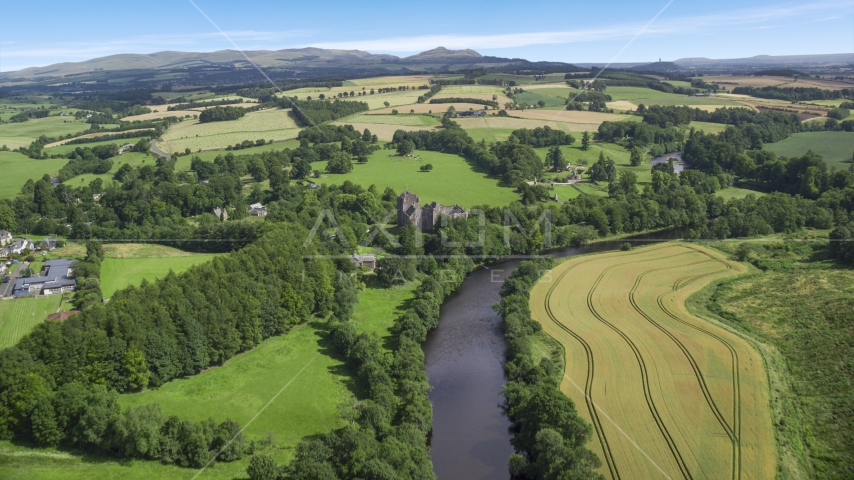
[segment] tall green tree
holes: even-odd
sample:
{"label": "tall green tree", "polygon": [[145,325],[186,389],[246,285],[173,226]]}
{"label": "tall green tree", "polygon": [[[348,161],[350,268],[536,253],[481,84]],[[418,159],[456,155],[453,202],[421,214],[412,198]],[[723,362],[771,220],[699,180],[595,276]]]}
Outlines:
{"label": "tall green tree", "polygon": [[631,166],[640,166],[643,162],[643,153],[639,147],[636,146],[631,149],[630,156],[630,162]]}
{"label": "tall green tree", "polygon": [[589,132],[585,131],[582,134],[582,141],[581,150],[586,151],[590,149],[590,141],[591,141]]}
{"label": "tall green tree", "polygon": [[547,163],[553,166],[553,167],[556,172],[566,170],[567,162],[562,152],[558,146],[553,146],[549,151],[547,155]]}

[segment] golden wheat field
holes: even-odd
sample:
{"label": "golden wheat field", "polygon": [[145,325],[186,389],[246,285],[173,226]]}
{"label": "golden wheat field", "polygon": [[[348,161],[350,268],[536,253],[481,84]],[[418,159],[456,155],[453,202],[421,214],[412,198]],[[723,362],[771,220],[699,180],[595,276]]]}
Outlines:
{"label": "golden wheat field", "polygon": [[572,258],[546,274],[531,292],[532,316],[565,348],[567,365],[561,390],[575,401],[580,413],[595,426],[590,446],[602,459],[601,473],[610,479],[771,479],[776,475],[776,452],[769,409],[768,386],[761,356],[743,339],[720,326],[689,314],[683,301],[710,282],[747,271],[747,267],[731,261],[716,251],[689,244],[668,243],[627,251]]}

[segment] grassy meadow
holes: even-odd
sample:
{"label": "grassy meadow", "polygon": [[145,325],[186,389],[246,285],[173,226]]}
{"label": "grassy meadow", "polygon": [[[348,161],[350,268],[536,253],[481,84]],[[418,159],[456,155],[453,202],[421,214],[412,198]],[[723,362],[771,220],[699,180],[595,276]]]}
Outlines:
{"label": "grassy meadow", "polygon": [[628,101],[636,105],[643,103],[648,106],[651,105],[662,105],[664,106],[675,105],[702,106],[707,105],[736,107],[741,105],[731,100],[719,97],[693,97],[682,95],[667,93],[641,87],[609,87],[605,93],[611,96],[614,101]]}
{"label": "grassy meadow", "polygon": [[144,280],[151,282],[166,275],[171,271],[178,273],[188,270],[192,266],[211,260],[216,255],[208,254],[189,254],[185,256],[134,258],[105,258],[102,264],[101,277],[101,285],[102,293],[105,298],[110,298],[116,291],[132,285],[137,286]]}
{"label": "grassy meadow", "polygon": [[771,151],[780,156],[792,157],[801,156],[810,150],[821,155],[828,164],[839,169],[843,168],[847,169],[854,154],[854,132],[803,132],[794,134],[789,138],[779,142],[764,145],[763,149]]}
{"label": "grassy meadow", "polygon": [[48,315],[57,312],[61,306],[63,310],[71,309],[71,305],[62,301],[61,295],[51,295],[32,298],[25,298],[0,301],[0,350],[14,345],[37,325],[44,321]]}
{"label": "grassy meadow", "polygon": [[[387,288],[374,287],[373,282],[369,280],[369,286],[359,293],[359,302],[354,311],[352,319],[357,326],[359,332],[375,333],[382,339],[385,346],[390,350],[390,343],[392,336],[390,331],[394,320],[403,315],[414,297],[414,290],[419,286],[419,282],[412,282]],[[367,281],[373,277],[366,277]]]}
{"label": "grassy meadow", "polygon": [[45,118],[31,119],[25,122],[0,125],[0,146],[5,145],[11,149],[28,146],[35,140],[41,136],[56,137],[62,135],[79,133],[89,129],[90,125],[81,120],[74,120],[74,117],[49,116]]}
{"label": "grassy meadow", "polygon": [[[479,171],[460,156],[428,151],[416,151],[417,159],[398,157],[390,149],[374,152],[366,164],[354,163],[353,171],[347,174],[325,174],[314,181],[321,184],[339,184],[347,180],[365,187],[375,184],[381,191],[388,186],[398,192],[409,189],[415,192],[421,199],[422,204],[435,201],[445,204],[458,204],[466,208],[476,205],[502,206],[520,198],[514,189],[500,185],[499,180],[488,176],[485,172]],[[434,168],[431,172],[420,172],[420,166],[428,163],[432,164]],[[314,163],[314,168],[325,170],[325,162]]]}
{"label": "grassy meadow", "polygon": [[156,402],[162,406],[164,413],[194,420],[202,420],[211,416],[218,421],[230,418],[245,426],[288,382],[293,381],[243,433],[247,439],[261,440],[271,434],[273,438],[273,445],[270,452],[281,462],[289,461],[296,445],[303,437],[324,433],[345,424],[338,414],[339,406],[353,396],[349,387],[350,378],[341,358],[332,353],[322,330],[312,323],[296,327],[286,334],[268,339],[254,349],[235,356],[222,366],[212,368],[192,377],[174,380],[157,389],[151,389],[135,394],[121,395],[120,402],[124,405],[140,405]]}
{"label": "grassy meadow", "polygon": [[[848,478],[854,457],[854,437],[850,436],[854,425],[854,391],[851,364],[854,335],[850,319],[854,304],[854,270],[816,259],[813,248],[803,243],[782,249],[779,238],[762,239],[752,245],[761,251],[760,258],[772,266],[763,272],[755,271],[754,275],[734,278],[708,287],[690,299],[691,307],[704,315],[715,318],[740,332],[762,352],[771,383],[772,411],[779,448],[780,478]],[[738,244],[730,243],[720,246],[733,253]]]}
{"label": "grassy meadow", "polygon": [[[531,293],[532,315],[552,337],[563,345],[566,357],[565,377],[560,389],[576,402],[580,414],[595,427],[594,439],[589,445],[603,461],[600,473],[630,473],[633,478],[682,477],[682,472],[691,472],[693,477],[773,478],[776,471],[776,451],[769,409],[768,383],[761,356],[743,338],[687,312],[685,299],[708,283],[749,271],[744,265],[729,261],[721,253],[698,246],[668,243],[619,252],[570,258],[549,273],[551,280],[537,283]],[[626,438],[644,446],[642,452]]]}
{"label": "grassy meadow", "polygon": [[259,139],[272,140],[285,140],[295,138],[300,129],[289,115],[289,110],[277,109],[269,109],[249,113],[237,120],[200,123],[196,120],[186,120],[170,127],[157,143],[159,149],[165,152],[182,152],[188,147],[193,153],[200,149],[205,150],[224,148],[247,140],[255,141]]}
{"label": "grassy meadow", "polygon": [[28,179],[38,180],[45,174],[54,175],[69,161],[65,159],[53,159],[37,160],[31,159],[22,154],[14,152],[0,152],[0,198],[12,198],[20,194],[23,186]]}

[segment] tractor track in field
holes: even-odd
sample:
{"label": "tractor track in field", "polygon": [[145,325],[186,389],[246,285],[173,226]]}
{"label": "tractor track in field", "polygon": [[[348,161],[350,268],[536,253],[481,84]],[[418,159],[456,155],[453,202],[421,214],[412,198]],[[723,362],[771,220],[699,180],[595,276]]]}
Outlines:
{"label": "tractor track in field", "polygon": [[653,418],[684,478],[688,480],[693,480],[693,476],[687,466],[678,447],[672,437],[660,414],[653,398],[649,378],[649,374],[644,357],[636,345],[628,335],[603,317],[593,304],[593,294],[603,278],[612,269],[625,264],[619,264],[605,268],[597,278],[587,294],[587,304],[590,311],[598,320],[606,325],[621,337],[629,346],[637,360],[640,371],[645,400]]}
{"label": "tractor track in field", "polygon": [[[732,479],[739,479],[741,474],[740,463],[741,454],[740,435],[740,423],[737,418],[740,411],[740,395],[737,369],[738,365],[737,354],[732,347],[719,337],[699,327],[694,326],[679,318],[665,307],[662,300],[664,296],[674,292],[701,278],[719,273],[720,271],[706,273],[700,275],[683,277],[675,281],[671,291],[663,293],[657,297],[656,301],[659,309],[672,319],[716,338],[728,348],[733,359],[732,365],[734,379],[733,404],[733,425],[730,425],[718,407],[708,387],[701,369],[693,356],[685,345],[665,327],[654,320],[642,310],[635,300],[635,294],[642,280],[647,274],[666,269],[667,268],[658,268],[643,272],[637,278],[634,285],[629,294],[629,299],[632,306],[637,312],[674,342],[683,353],[690,364],[708,405],[729,438],[732,445]],[[704,260],[696,263],[704,263],[711,260]],[[726,263],[727,269],[723,271],[732,269]]]}
{"label": "tractor track in field", "polygon": [[[582,345],[587,359],[587,376],[584,389],[585,401],[586,405],[605,456],[606,463],[613,479],[620,480],[621,476],[614,460],[610,445],[593,401],[592,392],[594,372],[595,366],[592,349],[582,337],[558,320],[551,308],[551,298],[558,285],[569,272],[579,266],[597,260],[592,258],[573,265],[560,275],[547,292],[544,304],[548,316],[557,327],[568,333]],[[648,251],[641,251],[636,253],[630,253],[625,255],[640,255]]]}
{"label": "tractor track in field", "polygon": [[[657,302],[662,311],[672,319],[691,328],[703,333],[717,340],[729,350],[731,357],[731,363],[733,374],[733,429],[735,434],[733,469],[733,479],[741,479],[742,468],[741,441],[741,423],[740,366],[740,361],[737,350],[724,338],[702,327],[686,321],[680,318],[665,307],[662,301],[664,294],[657,298]],[[684,244],[684,247],[695,251],[726,267],[726,271],[732,270],[732,265],[703,251]],[[713,273],[708,273],[691,278],[683,283],[679,284],[680,279],[674,283],[674,291],[679,290],[694,281]],[[735,457],[737,454],[737,462]]]}
{"label": "tractor track in field", "polygon": [[[642,278],[647,274],[664,268],[660,268],[646,271],[639,275],[629,294],[629,299],[632,306],[638,313],[672,339],[683,352],[690,363],[707,403],[733,445],[732,464],[732,478],[736,480],[741,478],[741,446],[740,442],[741,426],[739,363],[738,353],[728,341],[708,330],[684,320],[666,308],[663,301],[664,296],[679,290],[699,279],[733,269],[730,264],[707,253],[687,245],[678,245],[709,258],[710,259],[686,264],[691,265],[713,261],[720,263],[726,269],[698,275],[681,277],[674,282],[671,290],[658,296],[656,302],[660,309],[670,318],[717,340],[730,351],[733,376],[733,425],[729,424],[712,397],[698,364],[686,347],[664,327],[650,318],[637,304],[634,296]],[[585,400],[605,457],[612,478],[621,479],[612,450],[592,398],[595,367],[592,348],[583,338],[558,320],[551,307],[551,298],[558,286],[567,274],[577,267],[595,259],[591,259],[577,263],[559,275],[546,294],[544,305],[548,316],[556,326],[568,333],[579,342],[584,349],[587,360],[587,377],[584,388]],[[593,304],[593,294],[609,270],[626,264],[619,264],[605,268],[587,293],[588,308],[592,315],[622,337],[632,350],[640,369],[646,403],[684,478],[690,480],[694,478],[662,418],[652,397],[652,393],[646,361],[640,351],[628,335],[604,318]],[[637,254],[649,252],[643,250]]]}
{"label": "tractor track in field", "polygon": [[619,480],[621,477],[617,468],[611,449],[592,399],[592,390],[594,371],[594,362],[592,349],[585,340],[558,320],[552,311],[551,306],[551,297],[555,289],[566,275],[577,266],[584,262],[580,262],[562,273],[550,288],[546,296],[544,304],[548,315],[555,325],[568,333],[580,343],[584,349],[587,360],[587,376],[584,388],[585,402],[595,428],[596,433],[604,452],[606,463],[613,479]]}

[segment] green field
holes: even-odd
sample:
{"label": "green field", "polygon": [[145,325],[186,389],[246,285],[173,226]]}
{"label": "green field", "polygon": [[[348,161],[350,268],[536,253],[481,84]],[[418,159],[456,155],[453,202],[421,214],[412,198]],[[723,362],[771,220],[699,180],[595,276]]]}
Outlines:
{"label": "green field", "polygon": [[579,183],[572,186],[577,190],[582,193],[595,196],[604,197],[608,197],[607,185],[605,184],[598,185],[590,183]]}
{"label": "green field", "polygon": [[532,91],[528,91],[514,95],[514,98],[517,103],[525,103],[531,105],[538,105],[538,101],[543,101],[546,107],[562,106],[565,105],[565,99],[551,95],[545,94],[544,89],[537,89]]}
{"label": "green field", "polygon": [[[349,97],[345,100],[352,101],[360,101],[368,104],[370,110],[385,108],[385,102],[388,102],[390,107],[395,107],[403,105],[407,105],[416,103],[418,97],[424,94],[424,90],[407,90],[391,92],[381,94],[377,93],[370,95]],[[369,86],[367,91],[371,91]],[[304,97],[302,94],[300,98]]]}
{"label": "green field", "polygon": [[337,120],[336,123],[373,124],[381,124],[401,126],[434,126],[440,123],[436,118],[426,115],[413,115],[406,111],[401,111],[401,114],[395,115],[373,114],[368,115],[362,114],[353,115]]}
{"label": "green field", "polygon": [[484,140],[488,143],[493,143],[499,141],[506,141],[514,129],[506,128],[471,128],[465,130],[471,138],[477,142]]}
{"label": "green field", "polygon": [[636,104],[642,103],[646,105],[707,105],[738,106],[744,106],[733,101],[718,97],[692,97],[684,95],[671,94],[641,87],[608,87],[605,93],[611,96],[614,101],[626,100]]}
{"label": "green field", "polygon": [[854,154],[854,132],[804,132],[795,134],[787,139],[779,142],[764,145],[763,149],[771,151],[780,156],[793,157],[800,157],[809,150],[821,155],[828,164],[838,169],[843,168],[847,169]]}
{"label": "green field", "polygon": [[[164,465],[158,462],[135,460],[131,462],[102,457],[80,456],[53,449],[30,448],[7,441],[0,441],[0,478],[7,480],[27,480],[31,479],[50,480],[87,480],[95,478],[106,480],[142,480],[146,479],[191,480],[198,470]],[[229,463],[218,463],[204,472],[200,479],[231,480],[235,478],[245,478],[245,472],[248,460]]]}
{"label": "green field", "polygon": [[0,349],[7,348],[16,344],[22,337],[28,333],[38,324],[44,321],[49,314],[57,312],[62,302],[63,311],[69,309],[71,305],[62,301],[60,295],[32,297],[0,301]]}
{"label": "green field", "polygon": [[255,141],[259,139],[272,140],[283,140],[295,138],[300,129],[289,116],[289,110],[279,109],[271,109],[248,113],[238,120],[201,123],[196,120],[187,120],[171,126],[163,135],[157,144],[159,149],[165,152],[182,152],[188,147],[193,153],[200,149],[205,150],[224,148],[247,140]]}
{"label": "green field", "polygon": [[510,74],[489,74],[478,78],[484,80],[502,80],[507,82],[511,81],[515,81],[517,85],[531,84],[538,82],[531,76],[518,75]]}
{"label": "green field", "polygon": [[183,256],[155,258],[107,258],[102,262],[101,279],[101,287],[104,298],[110,298],[116,291],[131,285],[137,286],[145,279],[151,282],[158,278],[165,276],[171,270],[176,273],[180,273],[195,265],[211,260],[216,255],[202,254]]}
{"label": "green field", "polygon": [[[447,205],[458,204],[466,208],[476,205],[502,206],[519,199],[518,195],[512,188],[499,185],[499,180],[490,177],[485,173],[477,170],[462,157],[430,151],[415,151],[421,159],[411,159],[398,157],[390,150],[380,150],[372,154],[367,164],[354,164],[354,170],[347,174],[325,174],[315,182],[323,184],[339,184],[347,180],[365,187],[375,184],[381,191],[388,186],[399,193],[407,189],[414,191],[421,199],[422,204],[434,201]],[[432,172],[420,172],[419,167],[428,163],[432,164],[434,168]],[[325,162],[313,163],[313,168],[325,170]]]}
{"label": "green field", "polygon": [[[139,405],[156,402],[161,405],[165,414],[193,420],[201,420],[211,416],[218,421],[230,418],[244,425],[290,381],[294,380],[244,432],[246,439],[262,440],[270,431],[274,437],[274,453],[280,462],[289,460],[297,443],[305,436],[320,434],[344,425],[338,414],[338,406],[353,396],[348,389],[349,379],[341,358],[331,354],[324,333],[312,324],[304,324],[283,335],[268,339],[256,348],[236,356],[220,367],[212,368],[197,375],[183,379],[174,380],[155,390],[147,390],[137,394],[123,395],[120,400],[123,405]],[[304,372],[294,378],[305,367]]]}
{"label": "green field", "polygon": [[11,152],[0,152],[0,198],[12,198],[20,194],[22,188],[28,179],[39,180],[44,174],[55,175],[69,161],[65,159],[53,159],[37,160],[31,159],[19,153]]}
{"label": "green field", "polygon": [[[77,187],[87,185],[96,178],[100,178],[104,183],[116,181],[113,178],[115,174],[122,165],[129,164],[136,168],[146,164],[155,166],[155,158],[153,155],[133,152],[127,152],[123,154],[112,158],[113,166],[109,172],[105,174],[84,174],[76,176],[68,180],[64,183],[73,187]],[[190,167],[188,161],[187,169]]]}
{"label": "green field", "polygon": [[727,128],[727,124],[716,123],[708,122],[692,121],[687,127],[692,128],[699,131],[703,131],[708,134],[716,134],[723,131]]}
{"label": "green field", "polygon": [[726,200],[733,199],[744,199],[747,195],[752,194],[758,197],[765,195],[765,193],[752,190],[748,189],[731,187],[720,190],[715,193],[716,196],[723,198]]}
{"label": "green field", "polygon": [[25,122],[17,123],[12,123],[0,125],[0,146],[5,145],[11,149],[28,146],[39,137],[43,135],[50,137],[54,137],[63,136],[70,133],[75,134],[89,129],[90,125],[81,120],[74,120],[74,116],[70,117],[51,116],[46,118],[32,119]]}
{"label": "green field", "polygon": [[498,95],[503,93],[503,87],[486,85],[451,85],[442,87],[441,94],[454,96],[468,94],[493,95],[493,94]]}
{"label": "green field", "polygon": [[392,337],[390,330],[394,320],[404,314],[414,296],[414,291],[418,286],[420,282],[409,282],[409,283],[389,288],[375,288],[369,287],[359,293],[359,302],[354,311],[352,319],[356,324],[359,332],[375,333],[383,340],[386,347],[391,347],[388,343]]}
{"label": "green field", "polygon": [[[618,172],[624,170],[634,172],[638,178],[638,183],[642,189],[643,184],[651,183],[651,166],[646,162],[639,166],[633,167],[630,163],[630,153],[626,149],[619,145],[611,143],[592,143],[590,149],[586,151],[581,150],[580,141],[579,137],[572,146],[560,146],[565,158],[570,162],[573,167],[580,166],[577,160],[582,159],[587,161],[585,168],[589,169],[598,159],[600,152],[607,158],[611,158],[615,162]],[[535,149],[542,160],[545,161],[549,148],[545,147]],[[587,189],[584,193],[590,193],[597,194]],[[586,187],[579,187],[584,190]]]}

